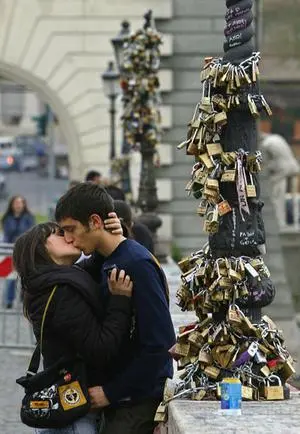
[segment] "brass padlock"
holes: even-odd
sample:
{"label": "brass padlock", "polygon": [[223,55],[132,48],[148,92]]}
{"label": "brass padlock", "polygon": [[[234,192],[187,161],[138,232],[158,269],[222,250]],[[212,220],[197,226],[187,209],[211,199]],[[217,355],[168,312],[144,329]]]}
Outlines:
{"label": "brass padlock", "polygon": [[209,156],[221,155],[223,151],[222,147],[220,143],[207,143],[206,146],[207,152]]}
{"label": "brass padlock", "polygon": [[219,368],[213,366],[209,366],[204,369],[204,373],[209,377],[215,379],[217,379],[220,373],[221,372]]}
{"label": "brass padlock", "polygon": [[268,366],[266,365],[264,365],[264,366],[260,368],[260,372],[266,377],[269,377],[270,374],[270,370]]}
{"label": "brass padlock", "polygon": [[253,400],[253,390],[251,386],[242,385],[242,399],[245,400]]}
{"label": "brass padlock", "polygon": [[205,397],[206,393],[206,390],[204,389],[202,389],[192,394],[192,400],[200,401],[201,400]]}
{"label": "brass padlock", "polygon": [[229,169],[224,171],[221,177],[221,182],[234,182],[236,178],[236,170],[234,169]]}
{"label": "brass padlock", "polygon": [[182,259],[177,263],[179,267],[182,272],[186,272],[191,268],[190,257],[185,257]]}
{"label": "brass padlock", "polygon": [[237,305],[230,305],[228,310],[227,315],[228,322],[232,325],[234,325],[241,326],[242,322],[241,312]]}
{"label": "brass padlock", "polygon": [[192,141],[188,144],[186,152],[187,155],[191,155],[198,156],[199,150],[198,152],[198,147],[195,142],[196,141]]}
{"label": "brass padlock", "polygon": [[219,216],[222,216],[232,211],[232,209],[227,200],[224,200],[218,204],[218,208]]}
{"label": "brass padlock", "polygon": [[190,343],[200,348],[202,347],[203,338],[199,331],[194,331],[189,335],[188,339],[189,343]]}
{"label": "brass padlock", "polygon": [[256,187],[255,186],[253,181],[253,177],[251,173],[249,173],[250,183],[249,185],[247,180],[246,173],[245,175],[246,191],[247,197],[254,198],[252,197],[257,197]]}
{"label": "brass padlock", "polygon": [[208,201],[206,199],[202,199],[199,204],[197,210],[197,214],[201,216],[204,216],[206,213],[208,209]]}
{"label": "brass padlock", "polygon": [[209,169],[213,168],[214,166],[213,162],[209,156],[208,153],[204,153],[199,156],[199,160],[202,161],[206,168]]}
{"label": "brass padlock", "polygon": [[219,216],[217,207],[216,206],[214,210],[207,213],[206,218],[207,226],[204,227],[207,228],[209,233],[214,233],[218,232],[219,226]]}
{"label": "brass padlock", "polygon": [[190,364],[190,357],[185,356],[187,357],[182,357],[181,359],[177,361],[177,369],[180,370],[182,369],[189,364]]}
{"label": "brass padlock", "polygon": [[285,361],[280,371],[281,376],[284,382],[286,382],[291,376],[295,374],[296,371],[295,370],[293,366],[293,359],[290,357],[289,359]]}
{"label": "brass padlock", "polygon": [[214,124],[221,127],[225,125],[226,125],[227,121],[227,115],[225,111],[221,111],[223,112],[217,113],[214,117]]}
{"label": "brass padlock", "polygon": [[209,345],[202,347],[199,353],[198,358],[199,362],[204,364],[207,365],[211,365],[213,361],[212,357],[211,352],[209,352]]}
{"label": "brass padlock", "polygon": [[176,342],[175,351],[176,355],[185,357],[188,356],[190,349],[190,343],[182,343],[178,342],[177,344]]}
{"label": "brass padlock", "polygon": [[167,407],[165,404],[161,403],[160,403],[155,414],[154,421],[160,423],[165,423],[167,420]]}
{"label": "brass padlock", "polygon": [[[281,381],[279,377],[275,375],[270,375],[266,380],[266,384],[264,388],[264,397],[268,400],[284,400],[284,390]],[[270,385],[274,382],[276,382],[279,384],[275,385]]]}
{"label": "brass padlock", "polygon": [[219,181],[217,179],[207,178],[206,183],[207,188],[212,189],[218,191],[219,191]]}

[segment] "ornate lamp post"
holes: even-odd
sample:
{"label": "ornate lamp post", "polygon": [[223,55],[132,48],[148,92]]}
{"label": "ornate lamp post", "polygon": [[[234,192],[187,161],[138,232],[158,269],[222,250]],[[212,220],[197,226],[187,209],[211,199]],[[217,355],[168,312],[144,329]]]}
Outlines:
{"label": "ornate lamp post", "polygon": [[[131,188],[130,165],[130,158],[131,146],[126,140],[124,128],[123,129],[122,149],[121,152],[123,157],[121,161],[120,169],[122,188],[126,196],[131,200]],[[118,68],[122,77],[122,69],[124,61],[124,54],[125,44],[128,39],[130,32],[130,23],[126,20],[121,23],[121,29],[117,36],[111,39],[111,43],[114,49],[116,63]],[[126,105],[125,95],[123,92],[123,109]]]}
{"label": "ornate lamp post", "polygon": [[107,70],[101,76],[103,84],[104,93],[108,98],[110,102],[110,106],[109,110],[110,116],[110,161],[114,160],[116,156],[115,137],[115,127],[116,105],[116,99],[120,93],[120,89],[119,82],[120,76],[119,72],[115,70],[113,61],[109,62]]}
{"label": "ornate lamp post", "polygon": [[124,62],[124,45],[125,43],[128,39],[130,32],[130,23],[127,21],[123,21],[121,24],[121,29],[117,36],[111,39],[111,42],[113,46],[115,55],[116,62],[119,69],[120,71],[122,67]]}
{"label": "ornate lamp post", "polygon": [[160,62],[160,50],[161,38],[152,25],[152,11],[148,11],[144,16],[145,20],[144,26],[129,37],[125,46],[121,82],[125,97],[124,123],[125,139],[132,148],[140,150],[142,158],[141,173],[140,177],[138,203],[143,213],[139,218],[142,223],[146,224],[151,231],[156,242],[156,230],[162,223],[156,212],[158,204],[155,167],[153,161],[156,150],[156,146],[160,139],[159,134],[160,113],[158,108],[159,102],[159,96],[158,92],[159,82],[157,75]]}

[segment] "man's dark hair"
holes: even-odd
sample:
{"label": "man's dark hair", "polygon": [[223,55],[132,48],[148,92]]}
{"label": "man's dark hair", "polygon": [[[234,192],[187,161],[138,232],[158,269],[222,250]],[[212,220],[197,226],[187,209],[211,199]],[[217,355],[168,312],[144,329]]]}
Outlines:
{"label": "man's dark hair", "polygon": [[103,187],[87,182],[85,182],[75,186],[64,194],[57,203],[55,211],[55,218],[57,223],[66,218],[71,218],[77,220],[83,225],[87,226],[91,215],[95,214],[99,215],[102,220],[105,220],[110,212],[114,211],[114,205],[113,200]]}
{"label": "man's dark hair", "polygon": [[101,173],[97,171],[93,170],[89,171],[86,175],[85,180],[87,182],[93,181],[95,178],[100,177],[101,177]]}
{"label": "man's dark hair", "polygon": [[105,187],[105,189],[110,196],[115,200],[119,200],[124,201],[126,200],[124,191],[120,188],[116,186],[112,185],[109,185]]}

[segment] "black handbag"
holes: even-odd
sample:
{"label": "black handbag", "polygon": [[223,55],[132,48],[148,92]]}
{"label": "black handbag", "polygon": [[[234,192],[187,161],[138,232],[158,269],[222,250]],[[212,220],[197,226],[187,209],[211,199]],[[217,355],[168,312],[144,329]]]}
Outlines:
{"label": "black handbag", "polygon": [[40,363],[42,348],[44,325],[49,305],[53,297],[57,287],[52,290],[44,310],[41,327],[40,340],[37,344],[31,359],[26,375],[16,380],[25,390],[25,395],[22,401],[20,414],[22,422],[30,427],[39,428],[62,428],[73,423],[73,422],[87,414],[90,408],[85,366],[83,360],[77,356],[70,359],[61,359],[57,363],[41,372],[37,373]]}

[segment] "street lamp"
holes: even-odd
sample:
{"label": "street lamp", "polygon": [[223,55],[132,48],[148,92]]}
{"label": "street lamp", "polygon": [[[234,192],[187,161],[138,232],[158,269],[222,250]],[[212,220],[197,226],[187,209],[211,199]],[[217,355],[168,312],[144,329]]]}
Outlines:
{"label": "street lamp", "polygon": [[112,160],[116,157],[115,140],[115,126],[116,104],[116,99],[120,93],[120,86],[119,82],[120,76],[119,72],[114,68],[114,62],[110,61],[107,69],[101,76],[103,84],[104,94],[109,98],[110,102],[110,106],[109,110],[110,116],[110,160]]}
{"label": "street lamp", "polygon": [[115,54],[115,58],[119,69],[121,71],[124,59],[124,44],[128,38],[128,37],[130,33],[130,23],[127,21],[123,21],[121,24],[121,29],[117,36],[116,37],[111,39],[111,42],[113,46]]}
{"label": "street lamp", "polygon": [[[121,28],[117,36],[111,39],[111,43],[114,49],[115,59],[121,76],[122,76],[124,59],[124,48],[125,43],[128,39],[130,32],[130,23],[124,20],[121,24]],[[120,169],[121,175],[122,188],[125,194],[131,196],[131,187],[130,170],[130,166],[129,155],[131,150],[131,146],[126,139],[124,129],[123,127],[122,150],[121,152],[124,158]],[[123,94],[123,109],[125,108],[126,102]]]}

